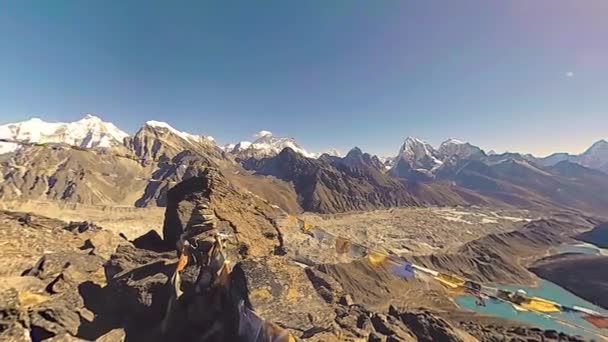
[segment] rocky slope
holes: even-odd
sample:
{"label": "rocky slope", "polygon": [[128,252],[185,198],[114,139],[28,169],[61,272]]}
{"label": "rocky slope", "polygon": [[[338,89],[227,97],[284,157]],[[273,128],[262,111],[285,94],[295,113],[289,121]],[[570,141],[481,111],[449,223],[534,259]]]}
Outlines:
{"label": "rocky slope", "polygon": [[491,234],[463,245],[455,250],[446,253],[434,254],[430,256],[415,256],[410,258],[412,262],[437,270],[460,275],[473,280],[489,283],[533,284],[534,276],[527,270],[528,263],[527,259],[537,257],[552,247],[565,243],[574,241],[571,236],[573,233],[585,231],[590,229],[599,223],[595,218],[582,217],[578,214],[559,214],[547,219],[538,220],[527,223],[521,228],[512,232]]}
{"label": "rocky slope", "polygon": [[437,173],[438,178],[451,181],[460,186],[486,196],[491,197],[515,205],[536,208],[567,207],[600,213],[608,206],[608,175],[568,162],[562,162],[550,168],[543,169],[534,164],[527,161],[508,158],[493,163],[476,160],[462,160],[455,164],[442,167]]}
{"label": "rocky slope", "polygon": [[56,200],[86,204],[114,204],[133,205],[141,194],[148,183],[147,179],[154,170],[153,166],[144,166],[132,159],[122,158],[109,154],[99,154],[88,151],[57,147],[53,149],[41,146],[33,146],[20,150],[4,159],[0,172],[4,181],[0,184],[0,196],[3,200],[26,199],[35,199]]}
{"label": "rocky slope", "polygon": [[37,146],[26,146],[12,153],[3,155],[0,171],[4,180],[0,187],[0,198],[7,200],[50,199],[84,204],[127,205],[142,207],[153,205],[164,206],[166,202],[166,193],[169,188],[183,179],[191,177],[207,166],[235,166],[234,162],[207,137],[197,136],[178,131],[164,123],[149,122],[133,136],[124,139],[124,145],[117,145],[109,149],[79,149],[65,144]]}
{"label": "rocky slope", "polygon": [[168,160],[185,151],[190,151],[196,154],[207,157],[209,159],[222,159],[222,151],[215,144],[213,138],[194,135],[184,132],[179,131],[166,123],[155,121],[148,121],[136,134],[125,139],[125,145],[127,149],[140,159],[149,160]]}
{"label": "rocky slope", "polygon": [[276,157],[259,160],[251,159],[244,164],[245,168],[256,171],[258,174],[274,176],[285,181],[292,182],[297,193],[300,204],[304,210],[323,212],[333,212],[372,209],[379,206],[388,206],[417,205],[416,200],[407,193],[404,185],[367,165],[362,165],[358,169],[343,164],[335,165],[327,159],[316,160],[304,157],[290,149],[285,149]]}
{"label": "rocky slope", "polygon": [[[3,266],[0,278],[0,313],[0,341],[39,341],[47,338],[56,337],[68,338],[80,334],[82,338],[87,338],[84,326],[95,320],[95,314],[88,307],[87,301],[93,299],[97,288],[105,285],[103,264],[124,240],[115,234],[86,223],[75,223],[71,224],[34,215],[2,211],[0,215],[0,229],[2,233],[0,257]],[[117,334],[110,331],[106,339]]]}
{"label": "rocky slope", "polygon": [[397,178],[386,172],[382,163],[377,157],[364,153],[359,148],[354,148],[343,158],[325,155],[317,159],[306,158],[287,148],[275,157],[259,160],[251,159],[243,163],[244,167],[262,175],[270,175],[293,184],[300,204],[305,211],[329,213],[403,206],[430,205],[465,205],[469,204],[484,205],[507,206],[503,201],[484,196],[462,187],[456,186],[448,182],[438,181],[430,182],[410,181]]}

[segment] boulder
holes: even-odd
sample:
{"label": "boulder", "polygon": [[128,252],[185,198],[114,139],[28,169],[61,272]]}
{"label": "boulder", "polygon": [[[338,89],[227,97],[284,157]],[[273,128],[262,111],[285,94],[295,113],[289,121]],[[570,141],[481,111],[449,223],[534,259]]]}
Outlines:
{"label": "boulder", "polygon": [[234,269],[241,269],[246,277],[249,298],[254,309],[263,317],[285,327],[301,332],[317,327],[328,328],[331,324],[335,315],[333,309],[318,295],[303,269],[282,257],[274,256],[248,259],[237,264]]}

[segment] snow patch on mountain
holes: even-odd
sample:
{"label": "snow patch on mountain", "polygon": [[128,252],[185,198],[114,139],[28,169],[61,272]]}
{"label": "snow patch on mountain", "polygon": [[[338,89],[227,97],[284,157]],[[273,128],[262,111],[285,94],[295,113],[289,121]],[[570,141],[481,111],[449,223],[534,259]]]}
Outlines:
{"label": "snow patch on mountain", "polygon": [[396,157],[394,157],[378,156],[379,160],[381,161],[384,166],[384,167],[386,170],[390,170],[394,165],[395,163]]}
{"label": "snow patch on mountain", "polygon": [[442,145],[461,145],[466,144],[466,143],[460,140],[452,138],[449,138],[449,139],[443,142]]}
{"label": "snow patch on mountain", "polygon": [[327,154],[331,156],[343,157],[343,156],[342,152],[334,148],[331,148],[326,151],[320,154]]}
{"label": "snow patch on mountain", "polygon": [[[124,132],[111,123],[105,122],[97,116],[88,114],[78,121],[68,123],[58,122],[46,122],[38,118],[34,118],[21,122],[5,124],[0,126],[0,138],[10,140],[33,143],[63,143],[71,145],[75,145],[83,148],[104,147],[109,147],[122,144],[123,139],[129,135]],[[5,153],[15,151],[21,145],[8,143],[0,143],[0,153]]]}
{"label": "snow patch on mountain", "polygon": [[202,142],[206,140],[211,142],[215,141],[213,137],[209,136],[196,135],[186,132],[177,130],[168,123],[159,121],[152,120],[146,122],[145,125],[149,127],[156,128],[165,129],[183,139],[188,141],[195,142]]}

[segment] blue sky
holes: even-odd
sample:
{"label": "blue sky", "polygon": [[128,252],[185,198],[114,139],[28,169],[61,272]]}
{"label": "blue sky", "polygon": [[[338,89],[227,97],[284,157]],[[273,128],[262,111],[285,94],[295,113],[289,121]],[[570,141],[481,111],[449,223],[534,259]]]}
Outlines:
{"label": "blue sky", "polygon": [[597,140],[608,136],[608,0],[421,1],[407,0],[366,1],[348,0],[272,1],[3,1],[0,5],[0,122],[18,121],[34,116],[57,121],[77,120],[85,112],[95,113],[132,133],[146,120],[163,120],[182,130],[213,135],[221,142],[239,141],[262,129],[297,138],[308,150],[319,151],[333,146],[344,151],[355,145],[381,155],[394,154],[407,135],[418,136],[434,144],[453,136],[489,149],[519,151],[543,155],[555,151],[580,152]]}

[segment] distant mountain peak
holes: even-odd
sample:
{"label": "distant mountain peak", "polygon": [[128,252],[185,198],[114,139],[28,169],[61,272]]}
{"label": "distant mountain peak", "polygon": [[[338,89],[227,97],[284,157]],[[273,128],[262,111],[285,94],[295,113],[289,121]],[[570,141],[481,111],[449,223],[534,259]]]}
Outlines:
{"label": "distant mountain peak", "polygon": [[563,161],[568,161],[576,163],[592,169],[608,172],[608,140],[602,139],[592,144],[587,150],[580,154],[576,155],[565,153],[554,153],[546,157],[537,159],[539,164],[545,166],[553,166]]}
{"label": "distant mountain peak", "polygon": [[296,152],[308,158],[315,158],[316,155],[307,151],[303,148],[292,138],[275,136],[272,132],[266,130],[262,130],[253,135],[255,140],[252,142],[246,141],[242,141],[234,145],[229,151],[242,159],[271,157],[280,154],[285,148],[289,148]]}
{"label": "distant mountain peak", "polygon": [[463,159],[478,158],[484,156],[484,152],[480,148],[469,143],[454,138],[450,138],[441,144],[437,151],[439,157],[443,162],[456,160]]}
{"label": "distant mountain peak", "polygon": [[442,164],[441,160],[438,159],[437,152],[430,144],[423,140],[412,136],[408,136],[400,149],[397,159],[404,161],[409,164],[410,168],[415,169],[421,169],[430,170]]}
{"label": "distant mountain peak", "polygon": [[417,137],[412,136],[408,136],[405,140],[404,145],[407,144],[429,144],[425,141]]}
{"label": "distant mountain peak", "polygon": [[592,153],[600,150],[604,150],[604,149],[608,150],[608,141],[604,139],[601,139],[590,146],[584,153],[584,154],[588,153]]}
{"label": "distant mountain peak", "polygon": [[[61,143],[71,145],[75,145],[83,148],[106,147],[121,145],[124,139],[129,135],[118,128],[112,123],[103,121],[101,118],[92,114],[86,114],[82,119],[72,122],[48,122],[36,117],[20,122],[6,124],[0,126],[0,138],[20,141],[40,143]],[[13,144],[3,144],[0,147],[0,153],[5,153],[17,150],[20,146]]]}
{"label": "distant mountain peak", "polygon": [[358,147],[354,146],[347,154],[347,156],[350,155],[361,155],[363,154],[362,150]]}
{"label": "distant mountain peak", "polygon": [[373,167],[379,170],[384,170],[385,166],[383,162],[376,156],[368,153],[364,153],[359,147],[353,147],[347,154],[344,158],[341,158],[341,162],[352,167],[356,167],[364,165],[366,166]]}

